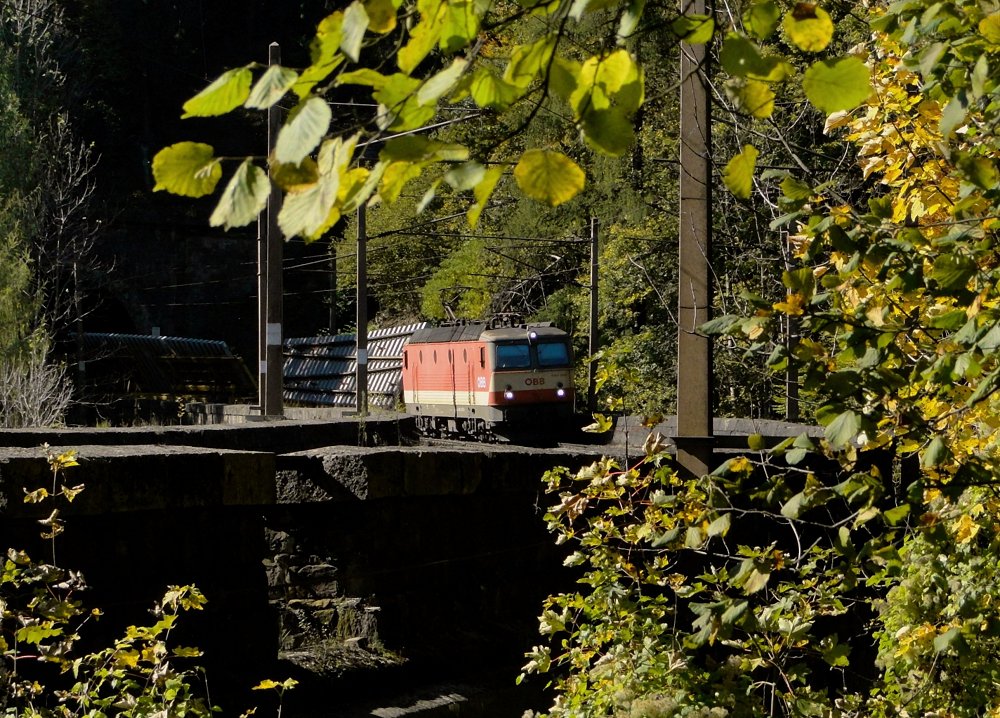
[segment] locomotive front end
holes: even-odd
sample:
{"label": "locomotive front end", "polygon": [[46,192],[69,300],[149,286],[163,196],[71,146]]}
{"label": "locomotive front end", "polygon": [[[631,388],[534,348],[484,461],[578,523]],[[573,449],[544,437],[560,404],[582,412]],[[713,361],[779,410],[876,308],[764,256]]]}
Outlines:
{"label": "locomotive front end", "polygon": [[553,420],[567,420],[573,415],[575,395],[572,380],[572,362],[568,334],[554,327],[541,325],[529,325],[525,327],[504,328],[485,331],[481,338],[486,345],[491,361],[488,383],[487,404],[502,417],[499,421],[511,429],[531,429],[550,426]]}

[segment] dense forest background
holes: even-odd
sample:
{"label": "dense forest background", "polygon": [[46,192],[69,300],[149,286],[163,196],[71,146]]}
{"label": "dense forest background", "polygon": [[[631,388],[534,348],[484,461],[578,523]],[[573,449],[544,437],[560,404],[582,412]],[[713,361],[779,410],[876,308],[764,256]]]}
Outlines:
{"label": "dense forest background", "polygon": [[[16,27],[19,16],[43,19],[58,39],[44,50],[62,78],[58,94],[36,103],[31,79],[20,79],[21,104],[44,117],[60,112],[77,143],[89,151],[91,191],[86,214],[93,250],[70,282],[56,283],[78,292],[72,312],[84,330],[147,333],[225,340],[250,364],[256,355],[256,233],[253,227],[226,231],[209,228],[212,200],[191,201],[152,191],[151,158],[159,148],[195,135],[226,156],[262,155],[266,134],[260,113],[243,112],[221,119],[180,119],[182,103],[224,70],[252,59],[265,63],[268,43],[279,42],[286,66],[305,66],[315,23],[337,4],[315,0],[290,6],[269,2],[19,0],[7,8],[8,47],[38,50]],[[599,225],[601,363],[608,369],[600,403],[633,413],[673,413],[676,323],[678,57],[676,37],[651,23],[651,31],[635,37],[632,49],[645,62],[648,97],[636,119],[637,141],[619,158],[600,157],[575,148],[570,151],[589,173],[584,193],[554,210],[526,198],[503,180],[474,232],[464,220],[467,199],[441,192],[427,204],[420,183],[411,184],[395,204],[373,206],[368,217],[370,314],[376,327],[514,311],[530,319],[554,321],[574,334],[582,383],[587,370],[590,228],[593,217]],[[714,258],[717,310],[725,314],[750,310],[755,297],[773,301],[784,295],[779,276],[788,263],[783,236],[767,228],[779,209],[764,194],[742,204],[720,191],[715,195]],[[285,261],[286,337],[353,330],[354,222],[348,217],[316,243],[288,242]],[[781,416],[785,411],[783,387],[762,365],[721,341],[716,358],[716,413],[756,417]],[[837,163],[839,157],[818,152],[824,142],[799,98],[789,97],[779,110],[788,127],[762,144],[774,168],[790,167],[788,142],[807,148],[816,165]],[[481,143],[520,130],[518,113],[495,114],[457,106],[444,113],[439,138]],[[742,123],[724,93],[718,92],[715,134],[719,168],[740,142]],[[576,132],[558,119],[541,115],[523,133],[523,145],[573,146]],[[346,127],[370,110],[347,92],[335,106],[335,124]],[[48,327],[68,347],[70,321]]]}

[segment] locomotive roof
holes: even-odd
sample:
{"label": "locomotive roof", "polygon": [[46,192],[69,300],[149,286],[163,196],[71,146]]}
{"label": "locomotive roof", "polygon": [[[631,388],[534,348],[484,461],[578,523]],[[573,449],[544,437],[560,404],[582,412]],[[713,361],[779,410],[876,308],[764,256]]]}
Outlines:
{"label": "locomotive roof", "polygon": [[567,333],[556,327],[542,324],[511,327],[505,326],[490,329],[488,323],[482,322],[470,323],[423,328],[414,332],[408,343],[435,343],[473,341],[497,341],[525,339],[529,331],[535,332],[538,337],[565,337]]}

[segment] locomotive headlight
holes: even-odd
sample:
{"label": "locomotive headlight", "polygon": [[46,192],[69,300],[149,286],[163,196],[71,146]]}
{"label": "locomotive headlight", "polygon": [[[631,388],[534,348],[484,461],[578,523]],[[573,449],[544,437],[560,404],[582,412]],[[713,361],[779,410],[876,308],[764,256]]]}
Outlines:
{"label": "locomotive headlight", "polygon": [[514,396],[514,393],[511,386],[509,384],[505,389],[504,394],[504,398],[508,400],[513,400]]}
{"label": "locomotive headlight", "polygon": [[537,339],[537,332],[533,331],[529,331],[528,334],[529,341],[533,341]]}
{"label": "locomotive headlight", "polygon": [[564,397],[566,393],[564,389],[562,388],[558,388],[556,392],[557,397],[562,398]]}

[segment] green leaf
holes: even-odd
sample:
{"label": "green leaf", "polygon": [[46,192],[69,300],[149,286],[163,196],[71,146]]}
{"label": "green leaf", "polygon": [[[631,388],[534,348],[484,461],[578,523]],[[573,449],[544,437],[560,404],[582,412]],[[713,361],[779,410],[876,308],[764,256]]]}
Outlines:
{"label": "green leaf", "polygon": [[930,325],[936,329],[946,329],[952,332],[965,326],[966,317],[964,309],[952,309],[952,310],[930,318]]}
{"label": "green leaf", "polygon": [[525,152],[516,166],[513,173],[518,186],[525,195],[554,207],[564,203],[577,195],[583,189],[585,182],[585,175],[582,169],[572,160],[562,153],[556,151],[532,149]]}
{"label": "green leaf", "polygon": [[270,167],[271,179],[284,190],[298,189],[316,183],[319,179],[319,173],[317,163],[311,158],[307,157],[300,164],[283,164],[276,161],[272,162]]}
{"label": "green leaf", "polygon": [[442,180],[437,180],[432,182],[417,205],[415,210],[417,214],[422,214],[430,203],[431,203],[436,195],[437,190]]}
{"label": "green leaf", "polygon": [[214,149],[210,145],[193,142],[181,142],[162,149],[153,158],[152,166],[155,182],[154,191],[165,190],[173,194],[196,198],[212,193],[222,174],[220,162],[214,156]]}
{"label": "green leaf", "polygon": [[623,44],[623,41],[631,37],[635,32],[641,21],[645,6],[647,0],[629,0],[628,5],[621,16],[617,33],[619,44]]}
{"label": "green leaf", "polygon": [[900,523],[910,512],[910,504],[903,504],[892,509],[885,511],[883,515],[886,521],[890,526],[894,526]]}
{"label": "green leaf", "polygon": [[829,14],[815,3],[798,2],[791,11],[787,12],[783,20],[783,27],[790,41],[800,49],[807,52],[819,52],[826,48],[832,39],[834,31],[834,24]]}
{"label": "green leaf", "polygon": [[1000,182],[1000,176],[994,161],[985,157],[976,157],[963,153],[956,153],[956,165],[962,177],[983,190],[993,190]]}
{"label": "green leaf", "polygon": [[799,492],[791,497],[781,508],[781,514],[787,518],[794,519],[798,518],[801,511],[805,508],[806,498],[804,492]]}
{"label": "green leaf", "polygon": [[569,16],[575,20],[579,20],[586,13],[591,13],[616,6],[623,0],[574,0],[569,12]]}
{"label": "green leaf", "polygon": [[680,533],[680,527],[676,527],[666,531],[655,538],[650,545],[652,549],[661,548],[669,545],[676,541]]}
{"label": "green leaf", "polygon": [[249,67],[243,67],[226,71],[199,93],[184,103],[182,118],[216,116],[225,114],[242,105],[249,96],[252,79],[252,73]]}
{"label": "green leaf", "polygon": [[723,625],[731,625],[741,617],[746,611],[749,605],[747,601],[736,601],[721,614],[720,620]]}
{"label": "green leaf", "polygon": [[441,97],[451,91],[455,86],[468,67],[468,61],[463,58],[456,58],[449,66],[424,82],[417,93],[417,102],[423,106],[435,102]]}
{"label": "green leaf", "polygon": [[[1000,324],[993,324],[985,334],[975,342],[975,346],[985,353],[991,353],[1000,347]],[[963,332],[966,330],[963,326]]]}
{"label": "green leaf", "polygon": [[762,81],[739,77],[733,77],[726,81],[725,86],[726,93],[733,102],[738,111],[752,116],[759,119],[763,119],[773,115],[775,95],[768,85]]}
{"label": "green leaf", "polygon": [[317,147],[329,128],[332,118],[332,113],[329,105],[323,98],[313,97],[298,105],[292,112],[284,125],[279,132],[274,151],[275,157],[279,162],[297,164]]}
{"label": "green leaf", "polygon": [[419,3],[421,18],[419,23],[412,29],[407,44],[397,52],[397,65],[403,73],[411,74],[437,44],[440,38],[447,9],[447,3],[440,0],[427,0]]}
{"label": "green leaf", "polygon": [[940,437],[934,437],[927,446],[921,453],[920,463],[922,468],[933,468],[946,461],[949,455],[949,451],[946,442]]}
{"label": "green leaf", "polygon": [[486,171],[483,165],[475,161],[470,161],[453,168],[444,174],[444,180],[457,191],[464,191],[472,189],[478,185],[485,178]]}
{"label": "green leaf", "polygon": [[850,651],[850,645],[834,642],[832,645],[822,648],[822,655],[825,662],[834,667],[846,667],[850,665],[849,657]]}
{"label": "green leaf", "polygon": [[613,426],[612,420],[604,415],[596,413],[593,415],[594,421],[592,424],[585,426],[582,430],[589,433],[604,433],[611,430]]}
{"label": "green leaf", "polygon": [[753,434],[749,435],[747,440],[749,448],[754,451],[763,451],[766,447],[766,441],[764,436],[758,432]]}
{"label": "green leaf", "polygon": [[500,78],[491,69],[484,67],[478,67],[474,73],[470,88],[470,94],[478,106],[484,109],[502,111],[506,109],[521,96],[522,89]]}
{"label": "green leaf", "polygon": [[686,531],[684,545],[686,548],[697,549],[703,546],[706,538],[704,533],[699,526],[689,526]]}
{"label": "green leaf", "polygon": [[369,18],[364,5],[358,0],[354,0],[344,12],[341,30],[340,48],[354,63],[358,62],[365,33],[369,24]]}
{"label": "green leaf", "polygon": [[635,139],[633,124],[624,114],[616,108],[601,110],[593,110],[585,113],[581,122],[582,135],[588,146],[604,154],[611,156],[620,156],[634,143]]}
{"label": "green leaf", "polygon": [[942,111],[939,128],[942,137],[946,138],[950,135],[965,122],[967,107],[967,101],[964,92],[959,92],[947,103]]}
{"label": "green leaf", "polygon": [[776,29],[781,17],[781,11],[772,0],[755,0],[748,9],[744,12],[743,19],[744,24],[750,34],[759,40],[765,39]]}
{"label": "green leaf", "polygon": [[385,78],[383,85],[374,92],[373,96],[382,106],[377,122],[381,128],[403,131],[421,127],[433,119],[437,110],[435,105],[420,105],[416,96],[421,82],[399,72]]}
{"label": "green leaf", "polygon": [[919,55],[919,68],[925,82],[929,83],[933,81],[936,67],[939,61],[948,49],[947,44],[940,42],[936,42],[927,46]]}
{"label": "green leaf", "polygon": [[328,191],[320,182],[307,188],[286,193],[278,217],[278,224],[283,233],[287,237],[299,236],[308,237],[315,235],[324,225],[328,219],[333,202]]}
{"label": "green leaf", "polygon": [[267,109],[276,103],[288,92],[300,76],[294,70],[277,65],[271,65],[253,87],[245,103],[246,108],[257,109]]}
{"label": "green leaf", "polygon": [[796,201],[807,200],[813,195],[813,190],[809,185],[795,178],[790,175],[786,175],[783,179],[780,186],[784,197],[790,200]]}
{"label": "green leaf", "polygon": [[979,268],[975,261],[965,255],[947,254],[942,254],[935,259],[930,276],[942,290],[951,290],[964,288]]}
{"label": "green leaf", "polygon": [[720,536],[725,536],[728,532],[730,528],[731,522],[730,514],[727,512],[721,514],[708,525],[706,532],[708,537]]}
{"label": "green leaf", "polygon": [[337,85],[354,84],[368,86],[378,90],[384,87],[388,81],[388,77],[373,69],[367,68],[360,68],[360,69],[340,74],[337,79]]}
{"label": "green leaf", "polygon": [[389,204],[393,203],[399,196],[406,183],[420,176],[423,169],[421,164],[403,161],[390,163],[386,168],[379,186],[379,194],[383,201]]}
{"label": "green leaf", "polygon": [[709,336],[724,335],[737,328],[742,324],[743,317],[736,315],[723,315],[706,322],[698,327],[699,333]]}
{"label": "green leaf", "polygon": [[978,99],[986,93],[986,86],[990,79],[990,68],[989,61],[986,54],[982,54],[978,58],[974,67],[971,79],[971,86],[973,97]]}
{"label": "green leaf", "polygon": [[770,572],[762,571],[755,566],[751,570],[743,586],[745,593],[750,594],[755,593],[765,588],[770,578]]}
{"label": "green leaf", "polygon": [[843,110],[851,110],[865,102],[872,93],[869,69],[862,60],[852,55],[834,60],[827,60],[816,62],[805,72],[802,83],[803,89],[810,103],[827,114]]}
{"label": "green leaf", "polygon": [[675,36],[689,44],[704,44],[711,41],[715,31],[715,23],[713,18],[707,15],[691,14],[680,16],[671,23],[671,30]]}
{"label": "green leaf", "polygon": [[503,79],[510,84],[523,89],[528,87],[549,65],[555,46],[556,40],[554,36],[545,35],[533,42],[516,46],[512,52]]}
{"label": "green leaf", "polygon": [[244,226],[254,221],[266,205],[270,191],[270,183],[265,172],[248,158],[238,168],[224,190],[218,204],[210,218],[210,225],[214,227],[222,226],[227,230],[233,227]]}
{"label": "green leaf", "polygon": [[475,2],[471,0],[449,0],[439,41],[439,49],[446,53],[454,53],[468,46],[478,35],[480,27],[480,16],[476,11]]}
{"label": "green leaf", "polygon": [[22,627],[15,632],[15,636],[18,641],[34,645],[38,645],[46,639],[61,635],[63,631],[62,629],[49,626],[36,624]]}
{"label": "green leaf", "polygon": [[861,426],[860,416],[852,410],[846,410],[835,417],[825,428],[825,437],[834,449],[840,449],[845,447],[856,437],[860,430]]}
{"label": "green leaf", "polygon": [[725,185],[734,196],[741,199],[749,199],[751,192],[756,160],[758,152],[753,146],[744,145],[742,152],[733,157],[727,164],[723,171],[723,181]]}
{"label": "green leaf", "polygon": [[483,178],[473,190],[476,201],[474,205],[467,210],[467,220],[470,227],[475,228],[478,222],[480,216],[496,186],[503,174],[504,170],[503,166],[495,166],[488,169]]}
{"label": "green leaf", "polygon": [[627,117],[631,116],[642,104],[644,97],[644,84],[642,71],[630,53],[622,48],[606,55],[590,57],[581,65],[575,88],[568,100],[577,119],[584,117],[588,112],[608,109],[614,106]]}
{"label": "green leaf", "polygon": [[952,647],[961,636],[961,628],[956,626],[951,628],[947,631],[935,637],[933,644],[935,653],[942,653]]}
{"label": "green leaf", "polygon": [[420,162],[447,161],[461,162],[467,160],[469,155],[468,149],[459,144],[439,142],[420,135],[406,135],[388,140],[379,154],[380,159],[387,162],[397,161]]}
{"label": "green leaf", "polygon": [[777,82],[783,80],[792,74],[793,70],[789,63],[779,56],[763,56],[755,44],[743,36],[736,33],[728,33],[724,41],[720,53],[720,61],[723,68],[727,73],[736,77],[746,77],[768,82]]}
{"label": "green leaf", "polygon": [[982,379],[971,396],[966,401],[966,406],[972,406],[995,392],[1000,384],[1000,368],[992,372]]}

